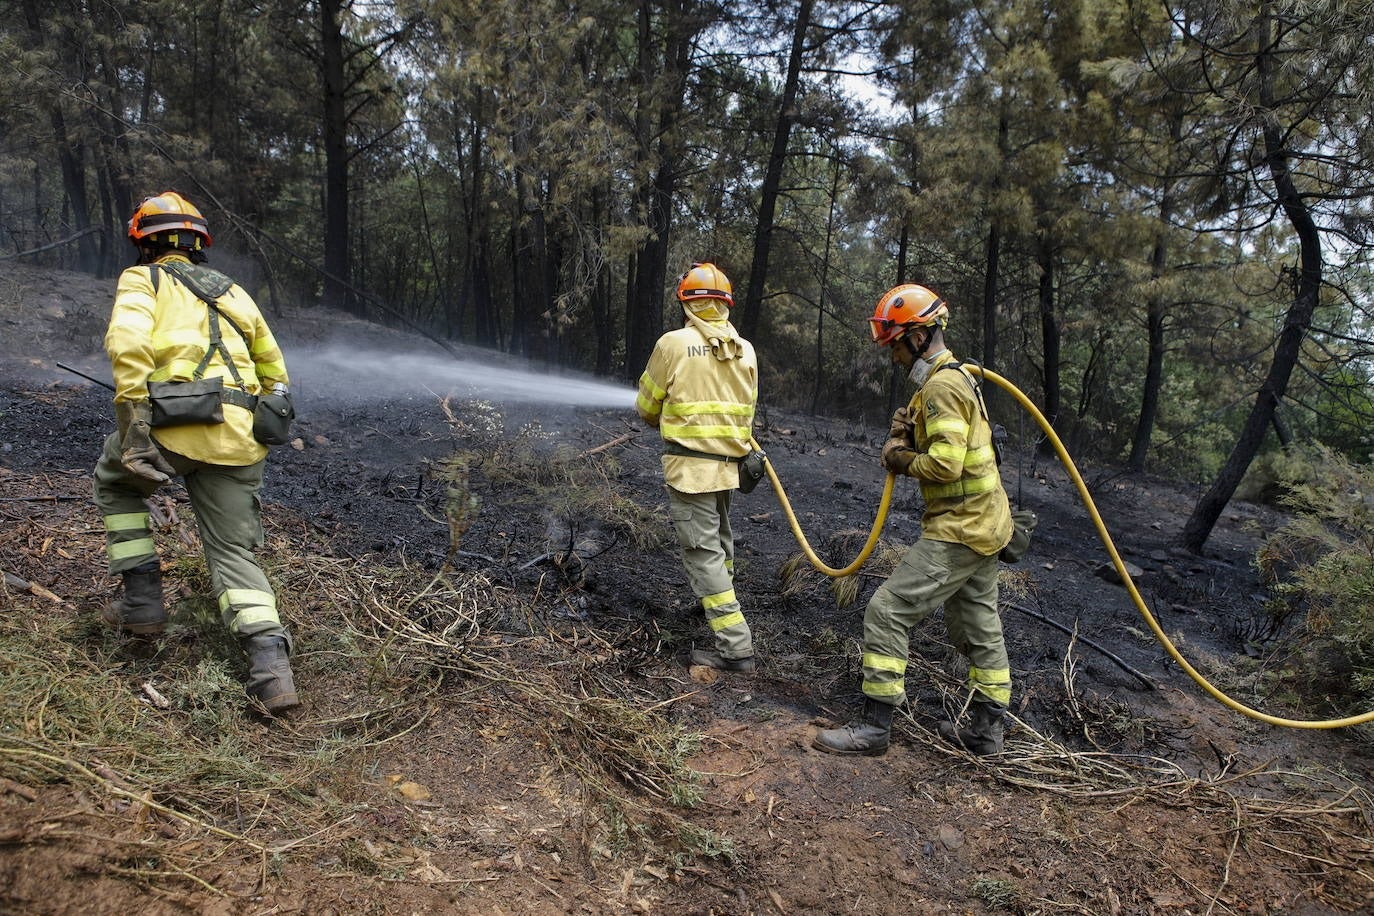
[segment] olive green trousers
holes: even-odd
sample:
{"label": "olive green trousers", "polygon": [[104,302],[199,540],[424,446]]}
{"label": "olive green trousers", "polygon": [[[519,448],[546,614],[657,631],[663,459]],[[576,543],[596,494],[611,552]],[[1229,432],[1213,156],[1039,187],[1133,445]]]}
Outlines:
{"label": "olive green trousers", "polygon": [[1010,670],[998,608],[998,557],[982,556],[964,545],[921,538],[909,548],[893,572],[868,601],[864,619],[863,694],[877,701],[898,705],[906,699],[905,675],[908,659],[910,630],[943,604],[949,642],[969,660],[968,684],[975,701],[1008,704],[1011,694]]}
{"label": "olive green trousers", "polygon": [[[278,615],[275,593],[255,558],[255,550],[264,544],[259,494],[265,461],[242,467],[205,464],[161,448],[162,455],[183,480],[189,496],[222,620],[235,636],[285,635]],[[116,432],[108,437],[94,472],[94,499],[104,522],[110,573],[118,574],[158,559],[145,500],[157,489],[156,485],[129,473],[120,462],[120,437]]]}
{"label": "olive green trousers", "polygon": [[667,486],[670,513],[682,553],[682,560],[693,592],[699,598],[713,636],[716,650],[726,659],[747,658],[754,654],[751,632],[737,600],[733,585],[734,545],[729,513],[733,489],[696,494],[686,493]]}

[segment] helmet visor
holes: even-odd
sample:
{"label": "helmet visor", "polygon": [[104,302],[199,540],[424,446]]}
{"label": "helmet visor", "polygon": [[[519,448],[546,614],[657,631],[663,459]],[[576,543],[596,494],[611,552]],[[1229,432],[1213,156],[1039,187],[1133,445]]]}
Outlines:
{"label": "helmet visor", "polygon": [[873,340],[876,343],[887,345],[892,343],[909,329],[908,323],[900,323],[889,318],[881,317],[872,317],[868,319]]}

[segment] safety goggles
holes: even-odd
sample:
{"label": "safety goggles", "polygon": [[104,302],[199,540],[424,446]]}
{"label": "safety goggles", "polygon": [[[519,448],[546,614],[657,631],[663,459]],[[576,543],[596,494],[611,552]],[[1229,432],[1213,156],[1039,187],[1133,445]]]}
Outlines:
{"label": "safety goggles", "polygon": [[898,322],[888,318],[872,317],[868,319],[873,340],[877,343],[890,344],[914,327],[919,326],[914,323],[908,322]]}

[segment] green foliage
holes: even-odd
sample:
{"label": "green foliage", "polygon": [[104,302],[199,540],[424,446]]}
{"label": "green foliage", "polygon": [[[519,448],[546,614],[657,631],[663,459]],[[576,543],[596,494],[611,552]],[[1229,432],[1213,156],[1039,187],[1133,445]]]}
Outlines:
{"label": "green foliage", "polygon": [[971,895],[980,900],[993,909],[1015,910],[1018,906],[1020,899],[1020,894],[1015,885],[1006,880],[982,875],[974,880],[971,890]]}
{"label": "green foliage", "polygon": [[519,501],[549,509],[558,517],[585,526],[589,521],[626,536],[632,546],[645,551],[666,543],[669,529],[655,509],[641,505],[625,493],[618,479],[619,469],[613,457],[606,453],[584,454],[561,446],[550,455],[535,447],[544,434],[537,424],[528,424],[511,437],[492,436],[476,448],[460,452],[446,466],[445,476],[452,477],[455,468],[462,467],[465,475],[479,473],[493,485],[517,495]]}
{"label": "green foliage", "polygon": [[[1056,395],[1054,423],[1084,458],[1118,461],[1134,443],[1148,361],[1146,314],[1164,315],[1163,374],[1151,435],[1150,469],[1198,481],[1216,475],[1264,378],[1291,306],[1300,250],[1272,195],[1261,149],[1263,111],[1293,140],[1289,156],[1319,226],[1343,239],[1324,247],[1323,292],[1280,411],[1297,438],[1326,442],[1358,461],[1371,456],[1374,400],[1367,360],[1370,241],[1363,235],[1374,163],[1366,88],[1372,84],[1365,6],[1291,5],[1275,10],[1274,83],[1264,90],[1254,55],[1219,46],[1248,47],[1254,8],[1199,8],[1189,33],[1154,6],[1082,5],[1044,15],[1043,4],[1013,0],[985,9],[959,3],[878,5],[869,11],[817,3],[795,104],[782,113],[779,74],[785,71],[794,6],[705,6],[687,17],[670,4],[437,2],[339,5],[343,113],[327,117],[320,17],[300,15],[299,4],[180,0],[171,7],[117,0],[96,4],[21,5],[0,30],[0,52],[14,65],[0,77],[0,214],[7,254],[42,246],[35,262],[110,275],[129,261],[121,226],[139,195],[176,187],[201,205],[216,235],[211,257],[251,290],[303,305],[318,301],[327,228],[333,255],[346,242],[350,277],[384,316],[433,333],[604,373],[624,369],[634,327],[676,323],[670,281],[682,264],[707,257],[723,265],[743,294],[759,229],[760,186],[781,116],[789,129],[757,338],[762,404],[842,413],[875,428],[886,414],[891,364],[867,339],[864,321],[879,293],[899,281],[927,282],[952,303],[951,345],[961,356],[984,359],[1033,397]],[[868,105],[835,62],[862,59],[893,104]],[[324,226],[321,187],[348,189],[347,226]],[[662,295],[663,319],[637,310]]]}
{"label": "green foliage", "polygon": [[[698,857],[710,859],[720,859],[731,864],[738,864],[739,854],[733,840],[714,831],[689,823],[684,823],[679,832],[679,840],[690,853]],[[678,865],[686,865],[686,861],[680,859]]]}
{"label": "green foliage", "polygon": [[[36,617],[0,625],[0,774],[33,782],[83,778],[78,763],[98,756],[121,779],[147,788],[158,800],[232,817],[237,797],[264,799],[306,776],[310,768],[293,769],[301,761],[274,757],[275,750],[250,737],[254,728],[244,700],[242,686],[221,657],[180,659],[118,639],[102,629],[83,635],[72,633],[59,618]],[[168,700],[166,711],[149,703],[146,685]]]}
{"label": "green foliage", "polygon": [[[1305,460],[1297,459],[1281,467],[1281,483],[1287,489],[1281,500],[1297,517],[1267,540],[1257,559],[1258,568],[1273,592],[1277,613],[1299,608],[1306,613],[1306,626],[1319,648],[1333,650],[1348,668],[1349,681],[1344,692],[1350,704],[1366,705],[1374,699],[1374,467],[1356,464],[1328,449],[1319,447]],[[1308,654],[1306,664],[1325,668],[1320,651]],[[1327,670],[1313,670],[1308,674],[1326,682]]]}

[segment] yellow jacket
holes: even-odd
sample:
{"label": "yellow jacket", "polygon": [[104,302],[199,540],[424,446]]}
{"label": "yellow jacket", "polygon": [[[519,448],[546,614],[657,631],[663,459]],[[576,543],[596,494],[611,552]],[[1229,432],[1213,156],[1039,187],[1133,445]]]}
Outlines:
{"label": "yellow jacket", "polygon": [[992,441],[992,429],[983,415],[967,369],[943,368],[955,360],[948,350],[935,360],[932,372],[911,403],[917,455],[906,473],[919,480],[926,507],[922,520],[923,536],[932,540],[960,543],[985,556],[998,553],[1010,540],[1012,529],[1009,501],[1001,482]]}
{"label": "yellow jacket", "polygon": [[[185,381],[190,379],[210,345],[208,307],[168,271],[160,268],[156,293],[148,264],[132,266],[121,273],[104,344],[112,365],[116,402],[147,400],[149,381]],[[234,284],[218,301],[221,335],[249,395],[262,393],[277,383],[290,384],[283,357],[257,305],[245,290]],[[268,450],[252,437],[252,412],[225,402],[223,424],[193,424],[153,429],[154,438],[166,449],[198,461],[229,466],[246,466],[264,459]],[[227,388],[236,384],[221,356],[216,354],[205,369],[204,378],[222,377]],[[168,254],[156,263],[188,259],[178,254]],[[223,319],[227,318],[248,336],[251,352],[244,338]]]}
{"label": "yellow jacket", "polygon": [[[663,440],[713,455],[740,457],[747,454],[758,391],[758,371],[754,348],[726,322],[710,323],[726,341],[726,358],[718,357],[719,340],[708,340],[703,331],[692,325],[664,334],[658,341],[638,384],[637,412],[646,423],[659,429]],[[737,462],[665,454],[662,459],[666,484],[684,493],[701,493],[735,489],[739,483]]]}

